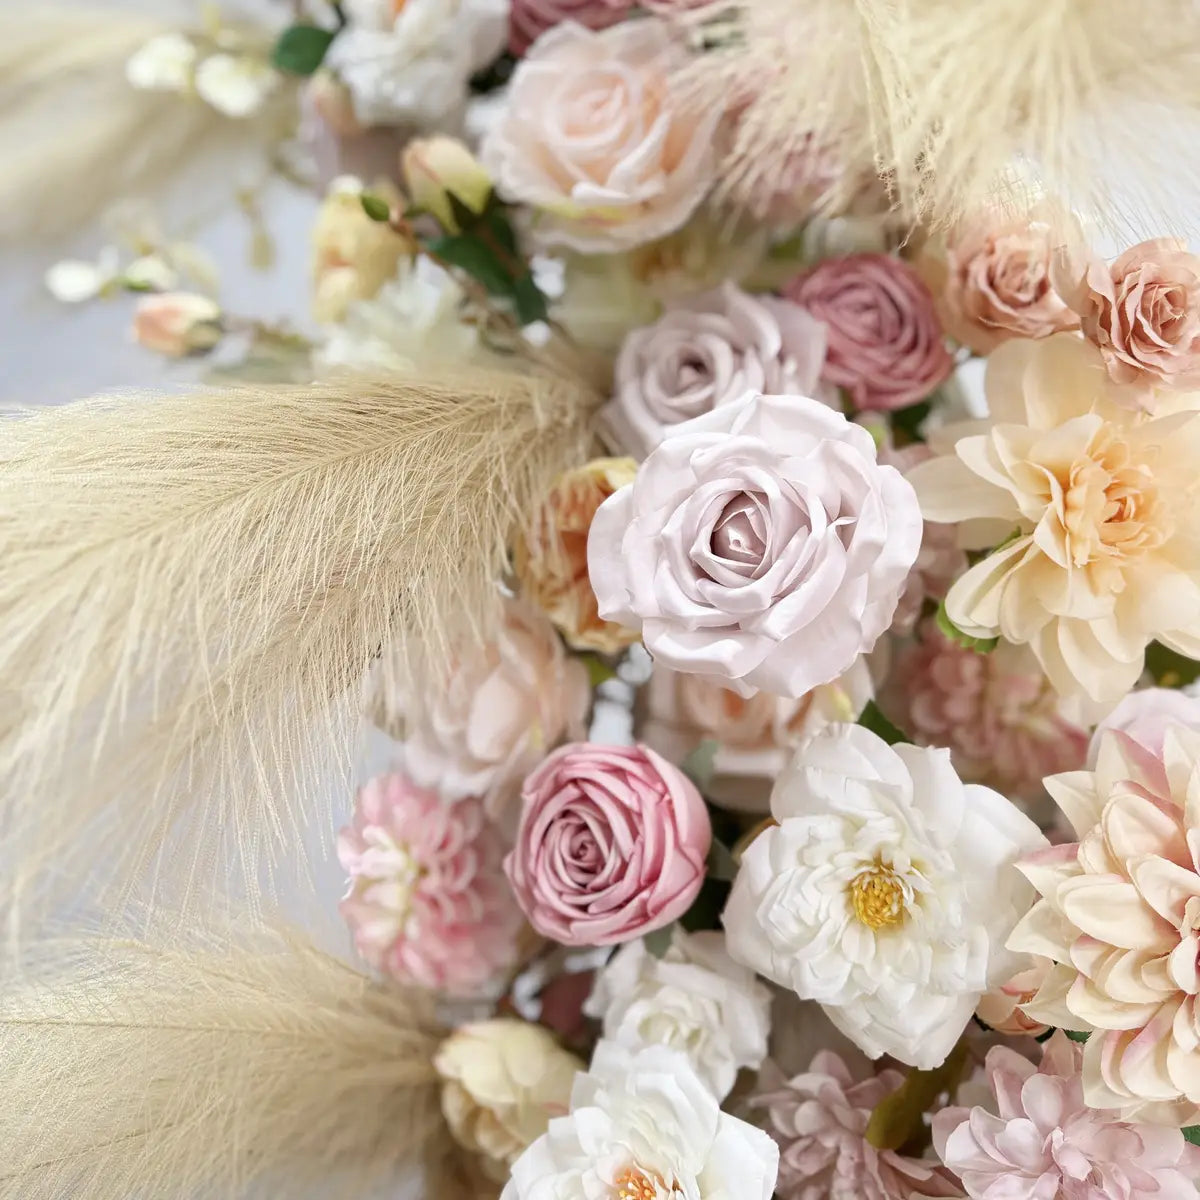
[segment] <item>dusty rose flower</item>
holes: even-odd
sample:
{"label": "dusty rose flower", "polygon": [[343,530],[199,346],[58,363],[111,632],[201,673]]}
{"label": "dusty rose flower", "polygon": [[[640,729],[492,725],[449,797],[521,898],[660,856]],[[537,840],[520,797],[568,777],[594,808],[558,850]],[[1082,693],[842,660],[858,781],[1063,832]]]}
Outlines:
{"label": "dusty rose flower", "polygon": [[1102,738],[1107,730],[1118,730],[1131,738],[1153,754],[1161,755],[1167,728],[1176,724],[1200,731],[1200,700],[1175,689],[1154,687],[1131,692],[1100,722],[1093,734],[1088,751],[1088,767],[1094,768]]}
{"label": "dusty rose flower", "polygon": [[371,964],[396,980],[455,995],[478,993],[517,961],[522,918],[500,870],[503,844],[499,834],[487,823],[481,803],[472,797],[449,804],[396,772],[375,777],[358,792],[351,825],[338,834],[338,857],[350,876],[349,890],[339,909],[351,928],[359,952]]}
{"label": "dusty rose flower", "polygon": [[221,308],[210,298],[198,294],[182,292],[165,292],[144,297],[138,302],[133,323],[133,335],[138,344],[147,349],[169,357],[183,357],[212,350],[219,342],[223,333]]}
{"label": "dusty rose flower", "polygon": [[519,538],[514,549],[514,569],[526,597],[546,613],[572,647],[614,655],[638,640],[636,632],[618,624],[600,619],[587,568],[587,542],[592,520],[601,503],[635,477],[636,465],[630,458],[599,458],[568,472],[560,478],[537,515],[532,536]]}
{"label": "dusty rose flower", "polygon": [[993,988],[984,995],[976,1007],[976,1016],[986,1025],[1000,1033],[1008,1035],[1027,1035],[1037,1037],[1046,1032],[1048,1026],[1028,1016],[1021,1007],[1032,1000],[1044,982],[1052,964],[1048,959],[1037,957],[1032,964],[1017,972],[1002,984]]}
{"label": "dusty rose flower", "polygon": [[751,296],[729,281],[717,289],[674,302],[656,323],[629,333],[622,345],[615,368],[614,397],[602,412],[602,420],[619,447],[640,460],[677,425],[752,392],[816,396],[825,355],[825,328],[797,304],[769,296]]}
{"label": "dusty rose flower", "polygon": [[634,483],[604,502],[594,519],[588,547],[589,571],[602,617],[641,627],[646,647],[665,667],[719,678],[746,696],[755,688],[797,698],[843,674],[886,631],[919,546],[921,523],[912,489],[894,469],[877,465],[875,444],[868,433],[819,401],[803,397],[748,395],[679,426],[641,465]]}
{"label": "dusty rose flower", "polygon": [[873,1109],[900,1086],[904,1077],[899,1071],[886,1069],[856,1080],[840,1056],[827,1050],[818,1052],[805,1072],[787,1081],[771,1062],[762,1070],[750,1106],[767,1111],[767,1130],[780,1146],[780,1162],[776,1193],[780,1200],[914,1200],[925,1197],[959,1197],[962,1193],[951,1176],[936,1163],[919,1160],[891,1150],[877,1150],[864,1136]]}
{"label": "dusty rose flower", "polygon": [[793,700],[758,691],[745,698],[716,679],[672,671],[657,662],[639,698],[639,738],[670,761],[680,762],[707,740],[719,743],[713,758],[713,774],[705,793],[724,807],[764,813],[769,810],[770,790],[797,745],[809,735],[833,723],[855,721],[874,692],[865,658],[859,658],[844,675]]}
{"label": "dusty rose flower", "polygon": [[1084,335],[1099,347],[1109,373],[1114,382],[1150,389],[1162,384],[1184,387],[1200,387],[1200,258],[1188,251],[1184,242],[1157,238],[1136,245],[1117,258],[1110,267],[1097,258],[1060,263],[1055,280],[1066,302],[1079,314]]}
{"label": "dusty rose flower", "polygon": [[688,107],[674,89],[669,76],[686,52],[658,18],[643,18],[596,32],[570,21],[556,26],[540,38],[513,73],[504,112],[485,138],[482,156],[502,196],[535,209],[537,235],[546,245],[562,245],[587,253],[620,250],[658,238],[682,226],[702,200],[712,180],[715,134],[722,115],[720,109]]}
{"label": "dusty rose flower", "polygon": [[516,845],[503,864],[518,900],[534,929],[565,945],[604,945],[627,941],[674,921],[689,907],[703,882],[711,835],[708,813],[697,789],[679,769],[646,748],[580,743],[559,748],[526,779],[522,794],[523,805]]}
{"label": "dusty rose flower", "polygon": [[984,783],[1013,797],[1032,798],[1041,794],[1043,777],[1083,766],[1089,735],[1063,712],[1063,704],[1032,655],[1023,648],[1000,642],[991,653],[981,654],[952,642],[929,620],[921,626],[916,642],[898,651],[884,693],[884,706],[917,744],[949,747],[956,770],[965,781]]}
{"label": "dusty rose flower", "polygon": [[923,255],[919,265],[934,297],[944,331],[979,355],[985,355],[1012,337],[1039,338],[1079,327],[1079,319],[1055,290],[1050,276],[1053,247],[1050,227],[1042,222],[990,223],[981,219],[956,231],[942,252],[931,249]]}
{"label": "dusty rose flower", "polygon": [[1060,1032],[1046,1042],[1039,1066],[1004,1045],[991,1048],[985,1064],[996,1109],[949,1107],[933,1114],[934,1147],[946,1166],[960,1176],[969,1198],[980,1200],[1195,1200],[1200,1151],[1187,1143],[1179,1129],[1122,1121],[1116,1113],[1086,1104],[1077,1048]]}
{"label": "dusty rose flower", "polygon": [[405,724],[404,767],[421,786],[437,788],[445,797],[481,796],[491,817],[506,823],[521,780],[559,741],[581,734],[591,695],[585,667],[566,654],[549,621],[528,603],[512,599],[506,603],[504,621],[494,641],[459,660],[442,689],[413,702]]}
{"label": "dusty rose flower", "polygon": [[945,345],[929,291],[913,269],[896,258],[881,254],[859,254],[825,260],[790,283],[785,293],[827,326],[827,354],[823,377],[833,385],[847,389],[856,409],[891,410],[908,406],[925,398],[950,375],[954,362]]}
{"label": "dusty rose flower", "polygon": [[565,21],[571,21],[592,30],[600,30],[620,22],[627,17],[634,6],[634,0],[512,0],[510,11],[510,27],[509,46],[512,53],[518,57],[524,55],[535,41],[547,30]]}

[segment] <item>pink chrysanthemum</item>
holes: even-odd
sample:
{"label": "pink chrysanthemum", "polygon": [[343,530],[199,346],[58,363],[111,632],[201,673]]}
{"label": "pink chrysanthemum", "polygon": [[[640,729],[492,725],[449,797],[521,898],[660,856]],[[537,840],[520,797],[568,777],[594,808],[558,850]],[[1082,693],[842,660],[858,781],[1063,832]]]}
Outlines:
{"label": "pink chrysanthemum", "polygon": [[913,1200],[926,1197],[962,1197],[956,1182],[938,1165],[872,1146],[864,1137],[871,1112],[881,1100],[899,1087],[904,1077],[898,1071],[885,1070],[856,1082],[842,1059],[830,1050],[816,1053],[807,1072],[788,1080],[770,1063],[759,1077],[765,1089],[750,1099],[751,1106],[768,1110],[768,1131],[781,1147],[776,1195],[785,1200]]}
{"label": "pink chrysanthemum", "polygon": [[395,772],[374,778],[358,792],[352,823],[338,837],[338,858],[351,877],[348,892],[340,907],[353,932],[357,949],[369,963],[397,980],[456,995],[476,994],[516,961],[522,918],[502,873],[503,843],[486,820],[481,802],[474,797],[448,803]]}

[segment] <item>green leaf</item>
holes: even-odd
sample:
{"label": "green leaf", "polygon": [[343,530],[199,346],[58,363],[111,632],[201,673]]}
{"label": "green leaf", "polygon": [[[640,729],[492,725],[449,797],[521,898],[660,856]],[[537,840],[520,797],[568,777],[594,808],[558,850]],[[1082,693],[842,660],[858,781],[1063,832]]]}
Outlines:
{"label": "green leaf", "polygon": [[709,784],[713,776],[715,756],[720,747],[720,743],[713,739],[705,739],[689,753],[681,764],[681,768],[702,792]]}
{"label": "green leaf", "polygon": [[1146,650],[1146,668],[1160,686],[1178,688],[1194,682],[1200,675],[1200,663],[1186,657],[1155,641]]}
{"label": "green leaf", "polygon": [[976,638],[965,633],[956,626],[949,617],[945,607],[945,601],[939,604],[935,619],[938,628],[949,640],[962,647],[978,653],[985,654],[991,652],[997,644],[999,639],[994,637],[985,639]]}
{"label": "green leaf", "polygon": [[736,877],[738,871],[738,867],[730,848],[718,839],[714,837],[711,843],[707,863],[707,873],[709,877],[726,882],[732,883]]}
{"label": "green leaf", "polygon": [[589,683],[593,689],[610,680],[617,677],[616,668],[608,661],[594,653],[587,653],[578,656],[587,671]]}
{"label": "green leaf", "polygon": [[1200,1145],[1200,1125],[1195,1126],[1190,1126],[1181,1128],[1181,1132],[1186,1141],[1194,1145]]}
{"label": "green leaf", "polygon": [[1085,1031],[1063,1030],[1066,1036],[1071,1040],[1075,1042],[1082,1043],[1087,1042],[1090,1036],[1090,1031]]}
{"label": "green leaf", "polygon": [[548,304],[545,296],[536,285],[532,275],[528,273],[516,280],[513,286],[512,296],[517,316],[522,325],[528,325],[534,322],[547,320],[548,312]]}
{"label": "green leaf", "polygon": [[858,718],[857,724],[873,732],[889,745],[908,742],[910,739],[889,720],[878,707],[874,700],[869,700]]}
{"label": "green leaf", "polygon": [[721,924],[721,915],[731,888],[730,883],[710,877],[706,877],[692,905],[680,919],[679,924],[688,932],[720,929]]}
{"label": "green leaf", "polygon": [[389,222],[391,215],[391,208],[388,202],[381,197],[369,192],[363,192],[360,197],[362,207],[367,216],[372,220],[378,222]]}
{"label": "green leaf", "polygon": [[673,940],[675,924],[671,923],[659,929],[654,930],[644,936],[643,941],[647,952],[655,958],[662,958],[671,945]]}
{"label": "green leaf", "polygon": [[520,253],[515,231],[503,206],[496,202],[493,193],[483,215],[483,221],[489,235],[505,253],[520,261]]}
{"label": "green leaf", "polygon": [[493,250],[473,237],[462,235],[447,235],[432,240],[428,245],[429,251],[443,261],[464,271],[479,282],[491,295],[511,296],[513,289],[512,278]]}
{"label": "green leaf", "polygon": [[283,72],[299,76],[310,76],[319,68],[335,36],[334,32],[313,25],[297,24],[289,27],[281,33],[272,50],[271,60],[274,66]]}
{"label": "green leaf", "polygon": [[897,442],[903,444],[924,440],[920,432],[920,428],[932,410],[933,403],[932,399],[928,399],[895,411],[890,414],[892,427]]}

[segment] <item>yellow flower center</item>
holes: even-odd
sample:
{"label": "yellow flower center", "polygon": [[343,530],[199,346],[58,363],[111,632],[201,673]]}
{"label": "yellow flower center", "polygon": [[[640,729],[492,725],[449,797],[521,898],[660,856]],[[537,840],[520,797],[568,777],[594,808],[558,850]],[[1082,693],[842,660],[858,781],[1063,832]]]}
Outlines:
{"label": "yellow flower center", "polygon": [[850,901],[856,918],[863,924],[873,930],[898,926],[907,920],[906,889],[900,875],[877,859],[873,865],[860,872],[851,880],[849,888]]}
{"label": "yellow flower center", "polygon": [[659,1194],[659,1183],[637,1168],[631,1167],[623,1171],[615,1180],[617,1200],[656,1200]]}

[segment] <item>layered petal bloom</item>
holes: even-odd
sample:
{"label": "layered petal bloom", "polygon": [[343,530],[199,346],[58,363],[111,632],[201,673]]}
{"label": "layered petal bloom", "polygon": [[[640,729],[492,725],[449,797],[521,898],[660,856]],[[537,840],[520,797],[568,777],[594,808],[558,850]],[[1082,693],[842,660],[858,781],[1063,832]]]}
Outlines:
{"label": "layered petal bloom", "polygon": [[766,1110],[769,1131],[780,1147],[780,1161],[777,1194],[780,1200],[917,1200],[927,1197],[962,1197],[956,1181],[939,1165],[873,1146],[865,1136],[872,1110],[902,1084],[904,1076],[889,1068],[856,1080],[840,1055],[823,1049],[801,1074],[787,1080],[774,1064],[767,1065],[749,1102],[752,1108]]}
{"label": "layered petal bloom", "polygon": [[547,30],[569,19],[589,29],[602,29],[627,19],[633,6],[633,0],[511,0],[509,48],[516,57],[525,54],[532,44]]}
{"label": "layered petal bloom", "polygon": [[1080,839],[1031,856],[1020,866],[1042,897],[1012,934],[1010,947],[1047,956],[1057,964],[1025,1012],[1059,1028],[1093,1030],[1084,1051],[1083,1086],[1087,1103],[1183,1124],[1196,1124],[1200,1093],[1200,732],[1172,725],[1159,756],[1117,730],[1101,735],[1094,769],[1053,776],[1046,784]]}
{"label": "layered petal bloom", "polygon": [[720,1110],[719,1104],[681,1051],[657,1045],[633,1052],[604,1039],[597,1045],[589,1073],[576,1077],[570,1115],[552,1120],[546,1133],[517,1160],[500,1200],[595,1200],[599,1197],[627,1200],[770,1200],[776,1181],[778,1150],[768,1134]]}
{"label": "layered petal bloom", "polygon": [[960,1177],[969,1197],[978,1200],[1196,1200],[1200,1153],[1177,1129],[1122,1121],[1116,1112],[1090,1106],[1084,1100],[1078,1049],[1060,1032],[1045,1044],[1039,1066],[1004,1045],[990,1049],[985,1067],[995,1107],[947,1107],[933,1115],[934,1145],[943,1162]]}
{"label": "layered petal bloom", "polygon": [[649,952],[641,939],[622,946],[598,975],[584,1012],[603,1021],[603,1035],[634,1050],[646,1045],[661,1044],[675,1047],[688,1055],[694,1067],[720,1100],[733,1088],[739,1068],[757,1068],[765,1058],[770,1021],[770,993],[755,977],[753,972],[729,958],[721,932],[707,931],[688,934],[676,927],[669,947],[659,958]]}
{"label": "layered petal bloom", "polygon": [[771,795],[775,826],[762,832],[746,849],[723,917],[732,956],[802,997],[819,1001],[834,1024],[872,1058],[886,1053],[923,1069],[942,1063],[986,990],[1011,974],[1020,961],[1003,946],[1032,895],[1013,863],[1046,841],[1035,825],[1000,794],[978,785],[964,785],[950,766],[949,751],[888,744],[861,726],[834,726],[802,744]]}
{"label": "layered petal bloom", "polygon": [[502,874],[503,841],[487,822],[480,801],[470,797],[450,804],[398,773],[375,777],[358,792],[351,825],[338,834],[338,857],[351,880],[340,910],[353,932],[357,949],[370,964],[399,981],[463,997],[478,993],[517,962],[523,919]]}
{"label": "layered petal bloom", "polygon": [[641,464],[635,481],[604,502],[593,521],[588,550],[589,572],[602,617],[640,628],[646,648],[669,669],[721,678],[745,696],[755,688],[797,698],[843,674],[887,630],[921,541],[921,519],[912,490],[895,469],[878,465],[871,435],[816,399],[750,395],[682,424]]}
{"label": "layered petal bloom", "polygon": [[1153,687],[1130,692],[1097,726],[1089,746],[1088,766],[1094,766],[1102,737],[1107,730],[1120,730],[1153,754],[1161,756],[1167,729],[1173,725],[1182,725],[1200,731],[1200,699],[1173,688]]}
{"label": "layered petal bloom", "polygon": [[1133,687],[1142,669],[1145,646],[1156,639],[1191,657],[1200,657],[1200,542],[1194,533],[1200,514],[1200,413],[1185,411],[1153,420],[1120,407],[1097,351],[1077,336],[1063,334],[1039,341],[1013,341],[1001,347],[988,359],[987,394],[993,424],[982,433],[976,424],[943,430],[948,452],[908,472],[927,519],[958,524],[973,548],[1001,545],[958,580],[947,595],[947,612],[955,625],[972,636],[1029,644],[1059,693],[1113,702]]}

